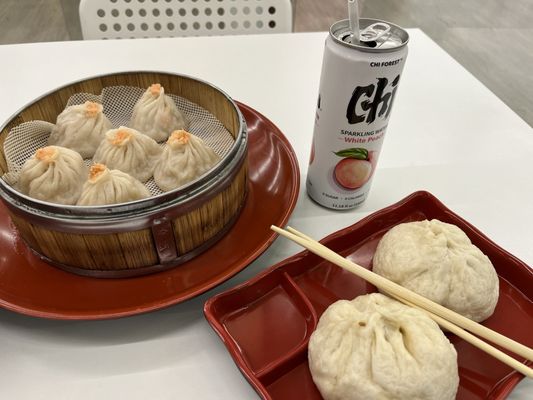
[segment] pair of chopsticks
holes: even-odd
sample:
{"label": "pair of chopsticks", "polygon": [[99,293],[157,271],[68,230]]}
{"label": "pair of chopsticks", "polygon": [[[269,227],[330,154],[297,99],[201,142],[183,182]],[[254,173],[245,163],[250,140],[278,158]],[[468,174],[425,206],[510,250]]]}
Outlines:
{"label": "pair of chopsticks", "polygon": [[405,304],[421,310],[441,326],[466,341],[528,377],[533,379],[533,370],[527,366],[473,335],[474,334],[529,360],[533,360],[533,349],[517,342],[467,318],[387,279],[343,257],[306,235],[290,227],[285,230],[274,225],[270,228],[280,235],[293,241],[317,255],[356,275],[370,283],[397,300]]}

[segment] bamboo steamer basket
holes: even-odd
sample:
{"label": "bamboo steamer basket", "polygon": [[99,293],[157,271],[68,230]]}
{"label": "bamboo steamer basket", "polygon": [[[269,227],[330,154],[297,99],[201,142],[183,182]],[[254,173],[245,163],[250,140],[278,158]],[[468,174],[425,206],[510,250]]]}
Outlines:
{"label": "bamboo steamer basket", "polygon": [[83,275],[104,278],[128,277],[157,272],[179,265],[204,251],[225,235],[237,219],[246,199],[247,185],[247,134],[245,122],[239,109],[229,96],[217,88],[203,81],[185,76],[167,73],[142,71],[111,74],[87,79],[62,87],[34,101],[8,120],[0,130],[0,175],[8,171],[3,144],[10,130],[21,123],[38,120],[54,123],[71,96],[77,93],[100,93],[103,88],[113,86],[132,86],[145,88],[158,81],[167,92],[180,96],[204,108],[221,122],[235,140],[230,150],[214,168],[197,180],[181,188],[139,201],[114,205],[85,207],[60,205],[33,199],[21,193],[0,178],[0,196],[20,236],[35,253],[48,262],[67,271]]}

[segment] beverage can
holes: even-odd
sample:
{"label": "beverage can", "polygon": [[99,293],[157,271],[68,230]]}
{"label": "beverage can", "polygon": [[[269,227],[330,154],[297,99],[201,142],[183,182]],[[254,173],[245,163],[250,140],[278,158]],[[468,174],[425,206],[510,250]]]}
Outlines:
{"label": "beverage can", "polygon": [[306,184],[308,195],[316,202],[326,207],[340,210],[354,208],[366,200],[377,163],[403,68],[407,55],[408,34],[405,30],[393,24],[379,20],[362,18],[360,22],[360,42],[353,43],[348,20],[339,21],[332,25],[329,35],[326,39],[309,167]]}

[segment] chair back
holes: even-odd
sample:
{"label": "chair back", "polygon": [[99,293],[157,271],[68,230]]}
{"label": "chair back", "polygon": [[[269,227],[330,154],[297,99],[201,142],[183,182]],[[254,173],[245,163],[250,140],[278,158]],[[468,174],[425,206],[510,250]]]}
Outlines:
{"label": "chair back", "polygon": [[81,0],[79,10],[83,39],[139,38],[150,37],[200,36],[263,33],[276,33],[291,32],[293,25],[292,0]]}

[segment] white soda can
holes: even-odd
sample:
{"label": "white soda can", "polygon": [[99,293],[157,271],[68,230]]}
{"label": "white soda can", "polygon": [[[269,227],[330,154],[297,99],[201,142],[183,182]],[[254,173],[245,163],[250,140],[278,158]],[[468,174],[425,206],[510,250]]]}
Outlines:
{"label": "white soda can", "polygon": [[407,55],[408,33],[401,28],[390,23],[372,19],[360,19],[360,42],[353,44],[348,20],[340,21],[332,25],[325,47],[309,168],[306,182],[308,195],[318,203],[326,207],[339,210],[353,208],[364,202],[370,189],[371,182],[385,134],[394,99]]}

